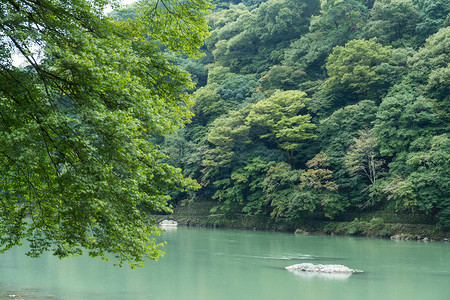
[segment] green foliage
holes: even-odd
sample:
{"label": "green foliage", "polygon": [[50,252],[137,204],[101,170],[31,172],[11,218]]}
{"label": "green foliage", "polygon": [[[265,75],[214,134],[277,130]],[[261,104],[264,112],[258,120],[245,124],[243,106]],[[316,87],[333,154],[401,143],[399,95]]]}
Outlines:
{"label": "green foliage", "polygon": [[[49,249],[59,258],[82,254],[86,250],[91,256],[105,258],[109,254],[116,256],[119,266],[128,261],[131,267],[141,266],[146,259],[156,259],[162,254],[151,235],[160,233],[149,215],[153,211],[171,211],[167,204],[170,190],[198,187],[194,181],[182,177],[180,170],[163,162],[164,156],[151,139],[173,131],[192,114],[185,108],[191,104],[186,88],[193,86],[187,73],[169,61],[168,57],[161,49],[196,57],[200,56],[199,48],[207,34],[205,15],[211,6],[204,0],[193,0],[188,2],[170,1],[150,1],[136,7],[139,12],[135,19],[113,21],[102,13],[108,1],[94,1],[72,0],[63,2],[42,0],[38,2],[22,1],[3,1],[0,5],[0,176],[0,244],[2,252],[27,239],[30,243],[29,255],[38,256]],[[22,68],[13,67],[11,57],[16,51],[25,57],[27,65]]]}
{"label": "green foliage", "polygon": [[227,78],[232,75],[234,75],[230,72],[230,68],[217,65],[213,64],[214,65],[209,65],[205,67],[208,69],[208,77],[207,82],[208,84],[212,84],[216,83],[219,84]]}
{"label": "green foliage", "polygon": [[290,66],[294,66],[305,72],[308,76],[321,78],[325,77],[326,73],[324,66],[326,59],[331,52],[337,41],[334,40],[335,36],[331,34],[327,35],[320,31],[315,31],[304,35],[290,44],[290,47],[285,50],[284,59],[284,64]]}
{"label": "green foliage", "polygon": [[383,185],[383,191],[386,195],[387,199],[395,202],[398,210],[399,209],[405,208],[409,210],[414,210],[418,204],[417,200],[417,196],[414,190],[413,184],[409,181],[401,178],[402,177],[397,177],[388,183]]}
{"label": "green foliage", "polygon": [[249,107],[250,110],[246,119],[246,124],[255,127],[263,133],[259,135],[262,138],[266,138],[278,144],[280,148],[292,152],[299,149],[303,140],[315,138],[313,131],[316,126],[310,122],[311,118],[309,114],[305,115],[299,115],[308,100],[305,93],[298,91],[275,92],[271,97],[264,99]]}
{"label": "green foliage", "polygon": [[415,139],[432,135],[435,133],[439,124],[439,115],[434,112],[433,105],[423,97],[412,91],[410,87],[401,85],[395,87],[387,97],[385,97],[380,105],[374,127],[376,134],[379,138],[380,152],[381,156],[393,156],[409,149]]}
{"label": "green foliage", "polygon": [[363,176],[369,181],[369,185],[366,186],[362,192],[365,194],[369,194],[369,199],[363,205],[363,207],[374,204],[376,194],[371,189],[376,185],[376,181],[379,176],[379,171],[384,162],[378,156],[377,150],[378,144],[378,139],[374,136],[373,132],[368,129],[366,129],[359,132],[358,138],[354,138],[354,143],[349,148],[345,156],[345,165],[348,171],[351,176]]}
{"label": "green foliage", "polygon": [[333,172],[328,169],[329,165],[329,157],[323,152],[321,152],[312,159],[307,162],[306,165],[309,169],[307,171],[303,172],[300,178],[301,183],[299,189],[310,188],[331,191],[338,191],[338,186],[335,182],[331,181],[332,176]]}
{"label": "green foliage", "polygon": [[450,0],[414,0],[417,4],[419,8],[419,13],[420,21],[417,25],[416,29],[422,39],[423,40],[435,33],[441,28],[445,25],[445,21],[450,13]]}
{"label": "green foliage", "polygon": [[217,92],[223,100],[232,104],[232,107],[236,107],[237,104],[244,102],[245,99],[251,97],[254,92],[255,92],[258,85],[257,81],[254,77],[246,75],[231,75],[221,82]]}
{"label": "green foliage", "polygon": [[222,204],[220,208],[224,211],[232,211],[237,209],[247,213],[259,213],[263,212],[268,203],[262,202],[261,185],[267,171],[273,163],[283,159],[284,155],[279,155],[280,149],[285,149],[289,155],[300,146],[300,142],[314,137],[312,131],[315,126],[310,123],[310,115],[299,115],[308,99],[305,94],[297,91],[288,91],[284,92],[277,92],[267,99],[263,99],[256,103],[245,106],[238,111],[231,111],[226,115],[215,120],[207,139],[215,147],[207,152],[203,161],[204,169],[204,180],[213,181],[216,191],[214,198],[219,199]]}
{"label": "green foliage", "polygon": [[324,65],[327,57],[335,46],[342,46],[347,42],[361,35],[361,31],[368,18],[368,14],[367,7],[357,0],[347,0],[339,1],[332,0],[328,1],[321,1],[321,8],[320,15],[312,16],[309,28],[309,32],[300,37],[292,42],[289,48],[286,49],[284,57],[285,63],[290,66],[296,66],[303,71],[314,78],[322,78],[326,77],[326,72]]}
{"label": "green foliage", "polygon": [[428,77],[433,70],[435,71],[441,68],[444,68],[448,66],[448,59],[450,54],[449,50],[450,40],[449,35],[450,27],[444,27],[435,34],[428,38],[425,45],[414,55],[410,62],[411,68],[415,71],[412,75],[415,81],[422,84],[426,84]]}
{"label": "green foliage", "polygon": [[415,39],[416,27],[419,20],[419,12],[417,8],[413,3],[412,0],[376,0],[370,12],[371,17],[369,22],[364,29],[364,36],[369,39],[376,37],[378,41],[385,45],[402,46],[413,46],[416,44]]}
{"label": "green foliage", "polygon": [[376,149],[378,145],[378,140],[368,128],[359,132],[359,137],[354,139],[354,144],[350,146],[345,158],[345,164],[349,170],[350,174],[361,174],[368,178],[371,184],[375,184],[377,176],[377,172],[383,163],[381,160],[377,159],[377,154]]}
{"label": "green foliage", "polygon": [[448,26],[439,30],[437,33],[429,37],[424,45],[410,60],[410,66],[412,70],[410,75],[410,79],[414,85],[418,87],[418,91],[422,92],[424,90],[426,96],[433,99],[436,111],[448,125],[450,121],[449,113],[450,109],[449,70],[450,50],[450,27]]}
{"label": "green foliage", "polygon": [[290,198],[294,193],[298,192],[298,188],[295,186],[299,184],[300,174],[299,170],[292,170],[291,166],[285,162],[281,162],[269,168],[263,182],[264,201],[270,204],[274,209],[271,214],[272,216],[277,218],[284,215],[285,211],[290,202]]}
{"label": "green foliage", "polygon": [[[357,137],[359,131],[364,128],[370,127],[375,118],[377,111],[377,107],[373,101],[365,100],[356,104],[347,106],[334,111],[332,115],[325,119],[323,119],[318,128],[318,137],[322,143],[322,147],[332,160],[336,160],[341,158],[353,141],[353,139]],[[332,162],[333,165],[336,162]]]}
{"label": "green foliage", "polygon": [[300,84],[306,80],[306,73],[295,68],[287,66],[273,66],[265,75],[261,77],[259,81],[261,85],[261,90],[267,91],[268,90],[294,90],[298,88]]}
{"label": "green foliage", "polygon": [[194,97],[194,104],[192,109],[194,114],[193,122],[198,123],[204,126],[208,123],[227,111],[231,107],[227,107],[226,103],[222,100],[217,92],[218,86],[217,84],[211,84],[200,88],[195,92]]}
{"label": "green foliage", "polygon": [[344,163],[344,158],[348,149],[352,144],[354,139],[358,138],[359,132],[363,129],[371,126],[376,117],[377,107],[373,101],[364,100],[354,105],[347,106],[334,111],[332,115],[322,121],[318,127],[318,138],[321,142],[321,149],[326,153],[329,158],[330,166],[334,173],[335,182],[339,185],[339,191],[340,195],[348,199],[356,206],[360,206],[367,201],[360,191],[367,187],[367,181],[361,176],[349,176]]}
{"label": "green foliage", "polygon": [[[212,31],[211,38],[207,41],[208,49],[214,54],[215,62],[220,65],[230,67],[231,71],[237,73],[262,73],[269,67],[280,63],[283,57],[283,47],[306,31],[308,26],[309,19],[318,9],[318,1],[278,0],[269,0],[251,11],[241,4],[237,6],[230,6],[229,10],[220,12],[211,19],[216,28]],[[225,25],[226,20],[231,20]]]}
{"label": "green foliage", "polygon": [[337,192],[338,186],[331,179],[332,171],[328,169],[328,157],[322,152],[306,163],[308,170],[294,170],[287,164],[283,162],[271,167],[268,171],[263,183],[265,197],[266,201],[270,201],[273,210],[271,215],[276,218],[285,217],[290,220],[299,220],[309,212],[318,212],[330,218],[344,210],[346,203],[342,199]]}
{"label": "green foliage", "polygon": [[392,231],[389,227],[389,225],[384,224],[384,220],[381,218],[373,218],[369,221],[363,221],[356,218],[352,222],[336,224],[330,224],[326,227],[324,231],[326,232],[342,234],[371,236],[388,237],[392,235]]}
{"label": "green foliage", "polygon": [[355,0],[321,0],[321,17],[314,19],[311,23],[311,29],[316,29],[317,28],[323,31],[331,31],[341,36],[341,40],[349,39],[353,36],[359,36],[361,29],[368,17],[368,9],[361,1]]}
{"label": "green foliage", "polygon": [[417,207],[424,212],[430,212],[437,210],[440,217],[440,223],[444,225],[448,223],[448,217],[444,212],[450,208],[450,174],[449,170],[450,166],[450,140],[448,134],[435,136],[430,140],[430,145],[421,151],[415,152],[409,154],[406,162],[410,173],[407,179],[411,184],[412,189],[417,198]]}
{"label": "green foliage", "polygon": [[378,66],[389,61],[393,50],[389,47],[384,47],[373,40],[354,40],[349,42],[344,47],[336,46],[328,58],[326,66],[328,73],[331,78],[331,84],[337,85],[341,84],[350,87],[355,93],[360,94],[364,98],[368,98],[374,100],[380,99],[386,92],[389,82],[384,80],[377,71]]}
{"label": "green foliage", "polygon": [[[445,148],[449,123],[449,50],[448,0],[326,0],[316,1],[251,1],[218,2],[218,9],[210,16],[211,36],[206,41],[206,59],[195,63],[204,64],[208,73],[207,85],[198,89],[192,110],[195,115],[190,126],[178,136],[171,137],[166,145],[175,159],[174,163],[199,180],[204,188],[188,199],[214,199],[217,211],[226,212],[227,218],[234,214],[258,214],[291,224],[301,220],[340,218],[369,211],[375,213],[383,209],[410,216],[417,214],[433,220],[439,217],[439,226],[448,226],[448,178]],[[369,222],[370,218],[354,224],[352,231],[362,234],[373,232],[391,232],[392,228],[376,220]],[[196,77],[200,68],[191,68]]]}

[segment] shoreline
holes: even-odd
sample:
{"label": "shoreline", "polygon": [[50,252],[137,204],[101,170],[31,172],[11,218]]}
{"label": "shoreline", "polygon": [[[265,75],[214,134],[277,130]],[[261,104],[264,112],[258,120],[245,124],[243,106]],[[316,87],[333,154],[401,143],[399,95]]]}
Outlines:
{"label": "shoreline", "polygon": [[289,232],[297,234],[319,234],[336,235],[381,238],[395,240],[413,240],[427,242],[437,241],[450,242],[450,231],[441,230],[434,225],[428,224],[418,224],[385,222],[381,217],[373,217],[368,220],[360,219],[356,218],[351,221],[321,220],[308,220],[288,221],[285,219],[273,219],[269,217],[238,214],[231,215],[219,214],[211,214],[210,210],[213,204],[205,201],[185,206],[176,207],[171,215],[163,215],[155,216],[158,221],[166,219],[178,221],[179,225],[214,228],[221,228],[270,231]]}

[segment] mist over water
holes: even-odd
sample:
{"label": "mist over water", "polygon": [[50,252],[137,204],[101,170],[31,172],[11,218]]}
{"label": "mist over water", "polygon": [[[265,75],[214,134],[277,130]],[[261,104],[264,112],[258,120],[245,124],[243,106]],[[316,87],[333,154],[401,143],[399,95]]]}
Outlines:
{"label": "mist over water", "polygon": [[[26,248],[17,248],[0,256],[0,299],[172,299],[176,300],[295,299],[408,299],[448,299],[450,292],[450,243],[433,243],[330,236],[298,235],[283,233],[193,228],[180,228],[163,233],[161,239],[168,242],[164,250],[167,254],[157,262],[147,262],[144,268],[137,270],[113,267],[111,263],[87,257],[79,257],[61,261],[49,253],[38,259],[32,259],[25,256]],[[316,264],[341,264],[353,269],[364,270],[362,274],[347,275],[295,273],[282,269],[289,265],[305,262]]]}

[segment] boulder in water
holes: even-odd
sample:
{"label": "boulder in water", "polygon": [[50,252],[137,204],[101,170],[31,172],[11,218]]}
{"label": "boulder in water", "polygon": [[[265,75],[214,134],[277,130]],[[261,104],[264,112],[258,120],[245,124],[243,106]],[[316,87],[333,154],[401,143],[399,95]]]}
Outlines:
{"label": "boulder in water", "polygon": [[172,220],[164,220],[159,223],[159,225],[162,227],[177,227],[178,225],[178,223],[176,221]]}
{"label": "boulder in water", "polygon": [[287,270],[295,272],[305,272],[328,273],[344,273],[349,274],[358,273],[362,273],[362,271],[358,270],[351,269],[343,265],[320,265],[322,264],[315,265],[311,263],[300,263],[302,264],[297,264],[286,267],[284,268]]}

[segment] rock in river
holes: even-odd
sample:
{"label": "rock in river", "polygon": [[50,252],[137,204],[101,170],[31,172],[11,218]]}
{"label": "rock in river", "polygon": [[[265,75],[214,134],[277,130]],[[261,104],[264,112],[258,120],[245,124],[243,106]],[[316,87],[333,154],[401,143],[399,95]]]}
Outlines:
{"label": "rock in river", "polygon": [[297,272],[306,272],[327,273],[344,273],[348,274],[357,273],[362,273],[362,271],[358,270],[351,269],[343,265],[320,265],[322,264],[315,265],[311,263],[300,263],[302,264],[297,264],[286,267],[284,268],[287,270]]}
{"label": "rock in river", "polygon": [[164,220],[159,223],[159,225],[162,227],[177,227],[178,223],[176,221],[172,220]]}

